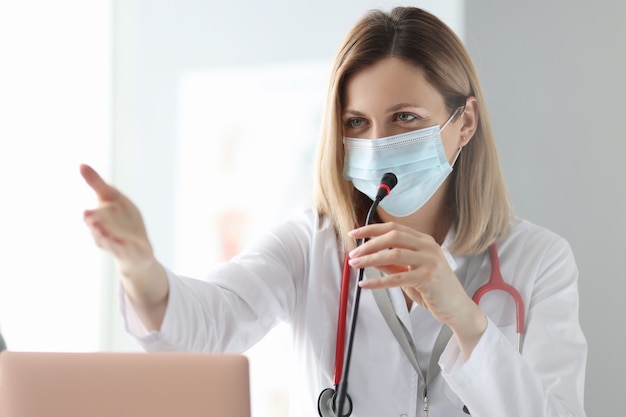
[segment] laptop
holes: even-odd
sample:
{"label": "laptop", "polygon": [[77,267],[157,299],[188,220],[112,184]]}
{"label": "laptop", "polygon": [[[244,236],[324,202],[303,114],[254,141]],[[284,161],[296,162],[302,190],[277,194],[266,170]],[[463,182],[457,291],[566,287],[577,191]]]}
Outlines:
{"label": "laptop", "polygon": [[29,352],[3,351],[0,355],[0,416],[5,417],[224,417],[250,417],[249,363],[244,355],[182,353],[98,352],[81,353]]}

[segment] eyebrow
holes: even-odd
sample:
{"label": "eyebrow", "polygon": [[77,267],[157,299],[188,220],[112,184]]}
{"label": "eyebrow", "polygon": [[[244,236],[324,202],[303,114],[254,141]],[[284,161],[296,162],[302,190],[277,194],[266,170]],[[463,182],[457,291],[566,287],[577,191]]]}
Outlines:
{"label": "eyebrow", "polygon": [[342,116],[348,115],[359,116],[364,116],[364,113],[354,110],[347,109],[342,112]]}
{"label": "eyebrow", "polygon": [[409,103],[400,103],[398,104],[393,106],[387,109],[387,112],[394,112],[402,109],[408,107],[419,109],[428,110],[424,107],[421,107],[421,106]]}

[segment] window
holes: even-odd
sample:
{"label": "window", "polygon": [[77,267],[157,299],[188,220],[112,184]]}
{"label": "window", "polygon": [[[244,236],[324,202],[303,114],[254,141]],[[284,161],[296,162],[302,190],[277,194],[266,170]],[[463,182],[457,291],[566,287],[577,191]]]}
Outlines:
{"label": "window", "polygon": [[101,348],[100,312],[103,259],[82,221],[82,210],[95,205],[95,199],[80,177],[78,168],[81,161],[107,167],[109,159],[110,130],[110,71],[111,5],[109,0],[71,1],[24,0],[0,2],[0,189],[2,193],[0,213],[0,327],[9,349],[35,351],[93,351]]}
{"label": "window", "polygon": [[[318,136],[330,62],[318,62],[249,68],[197,71],[184,74],[180,83],[177,145],[176,211],[173,228],[176,232],[174,270],[183,275],[201,278],[215,263],[230,259],[251,238],[265,230],[269,224],[311,204],[314,153]],[[287,414],[289,361],[284,358],[291,358],[291,336],[285,324],[278,327],[246,354],[250,357],[253,407],[257,416],[277,416]]]}

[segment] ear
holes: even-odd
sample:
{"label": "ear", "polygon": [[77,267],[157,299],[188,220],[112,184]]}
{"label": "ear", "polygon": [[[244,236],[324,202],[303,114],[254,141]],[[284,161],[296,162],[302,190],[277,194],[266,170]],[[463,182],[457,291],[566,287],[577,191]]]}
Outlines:
{"label": "ear", "polygon": [[460,130],[460,134],[459,147],[467,145],[475,133],[477,128],[479,117],[478,103],[475,97],[471,96],[466,99],[466,103],[464,111],[461,115],[462,125]]}

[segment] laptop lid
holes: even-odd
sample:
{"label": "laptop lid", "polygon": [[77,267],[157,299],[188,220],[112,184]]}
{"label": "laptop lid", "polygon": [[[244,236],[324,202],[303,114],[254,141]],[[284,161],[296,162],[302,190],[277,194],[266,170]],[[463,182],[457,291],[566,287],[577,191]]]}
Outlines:
{"label": "laptop lid", "polygon": [[176,353],[125,353],[117,352],[63,353],[21,352],[5,351],[0,354],[0,415],[4,417],[167,417],[250,417],[249,365],[246,357],[242,355]]}

